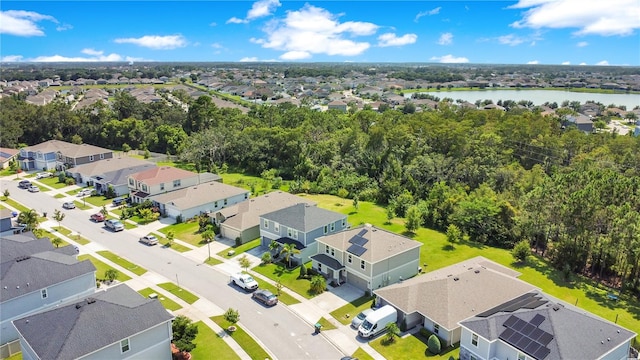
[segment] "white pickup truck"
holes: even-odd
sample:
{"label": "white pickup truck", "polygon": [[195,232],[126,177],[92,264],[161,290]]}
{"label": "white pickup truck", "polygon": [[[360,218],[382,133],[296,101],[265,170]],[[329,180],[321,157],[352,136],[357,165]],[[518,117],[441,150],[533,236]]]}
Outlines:
{"label": "white pickup truck", "polygon": [[231,283],[237,286],[242,288],[246,291],[250,291],[254,290],[258,288],[258,284],[251,275],[243,273],[238,273],[231,275]]}

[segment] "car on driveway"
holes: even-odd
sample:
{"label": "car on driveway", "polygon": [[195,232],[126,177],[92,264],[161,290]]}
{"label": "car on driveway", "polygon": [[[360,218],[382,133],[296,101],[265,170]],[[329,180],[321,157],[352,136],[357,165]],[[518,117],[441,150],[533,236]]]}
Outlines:
{"label": "car on driveway", "polygon": [[265,289],[259,289],[252,293],[252,298],[268,306],[273,306],[277,304],[278,300],[277,296],[270,291]]}
{"label": "car on driveway", "polygon": [[77,197],[80,197],[89,196],[93,193],[93,189],[83,189],[77,193]]}
{"label": "car on driveway", "polygon": [[32,185],[28,188],[28,191],[33,193],[35,192],[39,192],[40,190],[40,188],[38,186]]}
{"label": "car on driveway", "polygon": [[156,245],[160,242],[159,241],[155,236],[151,235],[149,235],[141,237],[139,241],[149,246]]}
{"label": "car on driveway", "polygon": [[53,176],[53,173],[47,172],[39,172],[38,174],[37,172],[35,179],[39,179],[51,177]]}
{"label": "car on driveway", "polygon": [[105,216],[101,213],[100,212],[91,215],[91,220],[95,222],[101,222],[105,221]]}
{"label": "car on driveway", "polygon": [[63,203],[62,207],[65,209],[75,209],[76,207],[74,203],[72,202],[67,202]]}
{"label": "car on driveway", "polygon": [[355,317],[353,319],[350,325],[356,329],[358,329],[358,328],[366,318],[366,316],[372,312],[373,312],[373,309],[366,309],[361,312]]}
{"label": "car on driveway", "polygon": [[21,180],[18,184],[19,188],[26,189],[28,189],[33,184],[28,180]]}

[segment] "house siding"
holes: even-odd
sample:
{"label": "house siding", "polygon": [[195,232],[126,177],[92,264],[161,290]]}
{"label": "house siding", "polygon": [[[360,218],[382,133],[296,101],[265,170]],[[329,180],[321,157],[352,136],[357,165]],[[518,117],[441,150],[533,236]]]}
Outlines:
{"label": "house siding", "polygon": [[479,336],[478,337],[478,342],[477,346],[472,344],[472,332],[466,329],[462,329],[460,344],[460,360],[471,360],[471,355],[473,355],[479,360],[483,359],[487,360],[495,356],[501,359],[511,358],[515,359],[518,353],[514,351],[506,351],[506,348],[504,353],[497,351],[492,357],[490,353],[491,349],[491,343],[487,340]]}
{"label": "house siding", "polygon": [[405,252],[373,264],[372,274],[373,274],[371,283],[374,290],[400,281],[400,279],[407,279],[417,274],[419,265],[419,247]]}
{"label": "house siding", "polygon": [[[171,217],[173,213],[181,214],[183,219],[192,218],[203,213],[211,212],[219,209],[225,207],[234,205],[240,202],[245,201],[245,194],[238,194],[240,195],[233,196],[226,199],[228,205],[223,205],[225,200],[225,199],[218,200],[215,202],[211,202],[194,207],[189,209],[181,210],[169,204],[165,204],[166,206],[167,215]],[[214,206],[216,202],[219,203],[217,207]]]}
{"label": "house siding", "polygon": [[120,341],[119,341],[100,350],[79,358],[85,360],[133,359],[146,359],[171,360],[171,350],[170,346],[171,332],[171,322],[167,322],[135,335],[129,338],[129,342],[130,350],[125,353],[121,353]]}

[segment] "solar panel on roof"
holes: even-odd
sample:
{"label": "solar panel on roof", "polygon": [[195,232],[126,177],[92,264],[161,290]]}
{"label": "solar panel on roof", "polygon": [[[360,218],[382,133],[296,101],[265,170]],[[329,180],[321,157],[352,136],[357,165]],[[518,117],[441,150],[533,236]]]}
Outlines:
{"label": "solar panel on roof", "polygon": [[515,330],[519,332],[522,330],[527,323],[524,321],[518,318],[517,319],[517,320],[512,327]]}
{"label": "solar panel on roof", "polygon": [[546,332],[545,333],[541,335],[539,339],[537,341],[545,346],[553,339],[553,335],[550,334]]}
{"label": "solar panel on roof", "polygon": [[550,349],[549,349],[545,347],[542,347],[540,348],[532,354],[532,356],[539,360],[541,360],[545,358],[550,352]]}
{"label": "solar panel on roof", "polygon": [[540,348],[541,346],[540,344],[534,341],[535,342],[532,342],[523,349],[523,351],[529,354],[532,354]]}
{"label": "solar panel on roof", "polygon": [[363,235],[367,233],[368,230],[367,229],[363,229],[356,235],[362,237]]}
{"label": "solar panel on roof", "polygon": [[524,335],[529,336],[533,330],[537,329],[536,327],[529,323],[527,323],[523,328],[521,331]]}
{"label": "solar panel on roof", "polygon": [[541,335],[545,333],[544,331],[538,328],[535,328],[529,335],[530,338],[537,341],[540,337]]}
{"label": "solar panel on roof", "polygon": [[368,241],[368,240],[360,236],[356,235],[349,240],[350,243],[355,244],[360,246],[364,246]]}
{"label": "solar panel on roof", "polygon": [[361,256],[367,249],[361,246],[356,244],[352,244],[347,250],[347,252],[351,253],[357,256]]}
{"label": "solar panel on roof", "polygon": [[514,330],[510,328],[506,328],[499,336],[500,339],[507,341],[511,335],[512,335],[516,332]]}
{"label": "solar panel on roof", "polygon": [[538,326],[543,322],[544,322],[546,318],[542,315],[538,314],[536,314],[532,320],[529,323],[537,327]]}
{"label": "solar panel on roof", "polygon": [[512,315],[504,322],[503,326],[508,327],[512,327],[515,322],[517,322],[518,318],[516,316]]}
{"label": "solar panel on roof", "polygon": [[523,306],[522,307],[522,308],[529,309],[533,309],[537,308],[542,305],[546,304],[549,301],[545,300],[535,299],[537,300],[529,302]]}
{"label": "solar panel on roof", "polygon": [[532,343],[532,340],[529,338],[525,336],[522,336],[520,340],[516,343],[516,345],[519,349],[523,349],[531,343]]}

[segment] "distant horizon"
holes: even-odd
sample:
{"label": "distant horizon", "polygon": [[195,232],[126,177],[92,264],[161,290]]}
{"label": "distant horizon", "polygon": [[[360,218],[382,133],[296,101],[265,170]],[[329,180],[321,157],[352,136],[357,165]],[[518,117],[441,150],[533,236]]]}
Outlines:
{"label": "distant horizon", "polygon": [[4,1],[0,17],[0,63],[162,62],[335,63],[393,63],[537,65],[640,66],[639,16],[640,2],[635,0],[586,1],[582,0],[386,1],[313,1],[279,0],[235,1],[77,1]]}

